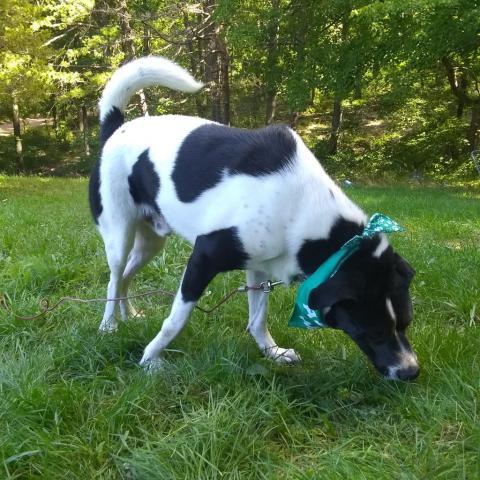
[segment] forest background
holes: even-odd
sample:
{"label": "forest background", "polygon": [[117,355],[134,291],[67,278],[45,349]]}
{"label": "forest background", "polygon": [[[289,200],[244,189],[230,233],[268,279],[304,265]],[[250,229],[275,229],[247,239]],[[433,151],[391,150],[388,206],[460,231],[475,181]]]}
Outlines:
{"label": "forest background", "polygon": [[174,113],[202,116],[237,127],[255,128],[272,123],[286,123],[298,131],[330,173],[338,179],[386,181],[401,179],[418,182],[433,181],[445,184],[480,184],[471,153],[479,148],[480,112],[480,0],[396,0],[374,1],[333,0],[212,0],[171,2],[160,0],[74,0],[52,1],[0,0],[0,171],[11,173],[23,172],[52,175],[87,175],[98,152],[98,100],[109,75],[121,64],[143,55],[162,55],[183,65],[207,86],[195,97],[155,88],[142,91],[133,99],[128,117]]}

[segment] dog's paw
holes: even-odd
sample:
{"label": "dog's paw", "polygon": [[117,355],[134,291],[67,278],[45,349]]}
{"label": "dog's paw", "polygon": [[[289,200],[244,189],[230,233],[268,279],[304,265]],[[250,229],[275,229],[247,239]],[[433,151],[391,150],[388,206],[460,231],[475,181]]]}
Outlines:
{"label": "dog's paw", "polygon": [[154,374],[161,371],[165,368],[166,364],[165,360],[161,358],[146,359],[142,358],[142,359],[139,363],[139,364],[147,374]]}
{"label": "dog's paw", "polygon": [[118,323],[114,320],[110,319],[108,320],[103,320],[100,325],[98,329],[99,333],[112,333],[118,330]]}
{"label": "dog's paw", "polygon": [[274,347],[265,350],[267,356],[278,364],[295,364],[300,362],[301,358],[299,354],[293,349],[287,349],[279,347]]}

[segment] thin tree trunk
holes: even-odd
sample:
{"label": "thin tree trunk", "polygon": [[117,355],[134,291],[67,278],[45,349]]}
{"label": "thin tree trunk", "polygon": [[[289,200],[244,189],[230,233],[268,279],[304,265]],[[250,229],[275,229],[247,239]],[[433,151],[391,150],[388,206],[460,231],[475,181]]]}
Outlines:
{"label": "thin tree trunk", "polygon": [[82,105],[80,111],[80,116],[79,114],[80,122],[79,127],[82,134],[83,140],[84,150],[86,157],[90,156],[90,148],[88,140],[88,117],[87,110],[85,105]]}
{"label": "thin tree trunk", "polygon": [[[190,71],[195,78],[204,78],[201,68],[202,62],[202,39],[195,39],[193,36],[193,32],[194,28],[199,26],[202,18],[198,15],[195,16],[197,22],[190,21],[187,12],[184,12],[183,19],[184,24],[187,34],[186,46],[188,51],[190,62]],[[205,117],[207,113],[207,106],[200,95],[195,95],[194,98],[197,114],[200,117]],[[197,48],[193,48],[195,44]]]}
{"label": "thin tree trunk", "polygon": [[23,171],[25,170],[25,167],[23,155],[23,150],[21,134],[21,126],[19,112],[18,101],[16,93],[12,94],[12,111],[13,113],[12,118],[15,142],[17,162],[17,166],[18,170]]}
{"label": "thin tree trunk", "polygon": [[328,154],[335,154],[337,151],[338,143],[338,139],[342,118],[342,101],[338,96],[334,100],[332,118],[332,126],[329,141],[328,150]]}
{"label": "thin tree trunk", "polygon": [[52,107],[51,108],[52,121],[52,125],[54,132],[55,138],[59,137],[58,136],[58,111],[56,101],[56,97],[53,93],[50,98]]}
{"label": "thin tree trunk", "polygon": [[148,104],[146,99],[146,95],[143,89],[141,89],[138,93],[138,102],[143,116],[149,116],[148,108]]}
{"label": "thin tree trunk", "polygon": [[145,21],[143,24],[143,40],[142,44],[143,50],[143,55],[146,56],[150,55],[151,51],[151,47],[150,30],[148,25]]}
{"label": "thin tree trunk", "polygon": [[[332,126],[329,140],[328,149],[328,154],[336,154],[338,147],[338,141],[341,125],[343,113],[342,106],[342,99],[338,90],[335,94],[333,107],[332,118]],[[341,30],[342,43],[346,42],[348,35],[349,26],[348,21],[348,16],[346,16],[342,24],[342,32]]]}
{"label": "thin tree trunk", "polygon": [[457,108],[457,112],[456,113],[458,118],[460,119],[463,115],[464,108],[465,104],[465,97],[467,97],[468,82],[465,76],[461,75],[459,80],[458,82],[458,86],[459,92],[461,92],[458,98]]}
{"label": "thin tree trunk", "polygon": [[296,112],[292,112],[290,120],[290,127],[295,130],[297,129],[299,117],[300,115],[298,111],[294,111]]}
{"label": "thin tree trunk", "polygon": [[[143,25],[143,31],[142,52],[143,56],[148,56],[151,52],[150,31],[148,26],[146,22]],[[146,94],[143,89],[138,92],[139,98],[140,106],[143,116],[149,116],[148,107],[148,103]]]}
{"label": "thin tree trunk", "polygon": [[449,57],[442,57],[442,62],[446,70],[447,78],[451,91],[457,97],[457,110],[456,114],[457,118],[462,118],[465,106],[471,106],[472,110],[470,123],[466,137],[471,151],[475,150],[478,145],[478,131],[480,128],[480,101],[477,94],[468,93],[469,82],[464,73],[457,74],[459,68],[455,66]]}
{"label": "thin tree trunk", "polygon": [[357,99],[362,99],[362,89],[360,81],[356,81],[354,89],[354,98]]}
{"label": "thin tree trunk", "polygon": [[[222,25],[209,20],[210,22],[204,30],[203,35],[207,39],[206,46],[207,44],[205,59],[205,80],[208,85],[208,89],[210,93],[211,117],[213,120],[227,124],[230,124],[230,97],[229,74],[229,58],[227,49],[220,35],[222,29]],[[204,0],[204,12],[210,19],[216,5],[215,0]]]}
{"label": "thin tree trunk", "polygon": [[478,145],[478,132],[480,128],[480,102],[472,104],[472,113],[469,128],[467,133],[467,137],[469,144],[470,151],[476,150]]}
{"label": "thin tree trunk", "polygon": [[208,44],[205,68],[205,79],[209,86],[211,109],[211,119],[222,123],[221,92],[218,56],[216,49],[215,33],[214,31],[210,33],[210,40]]}
{"label": "thin tree trunk", "polygon": [[265,121],[266,125],[268,125],[272,123],[274,119],[276,111],[276,105],[277,95],[276,91],[270,90],[271,91],[267,91],[266,98],[266,117]]}
{"label": "thin tree trunk", "polygon": [[205,67],[205,79],[209,86],[211,109],[211,119],[218,122],[222,122],[221,94],[220,75],[219,61],[217,48],[216,35],[216,26],[212,25],[208,34],[210,38],[208,43]]}
{"label": "thin tree trunk", "polygon": [[220,55],[219,62],[220,60],[221,78],[222,86],[223,108],[223,120],[225,125],[230,125],[230,94],[229,71],[230,61],[227,49],[225,44],[221,38],[217,34],[217,43],[220,48]]}
{"label": "thin tree trunk", "polygon": [[265,120],[265,124],[268,125],[272,123],[274,119],[276,111],[277,89],[277,84],[276,71],[278,60],[278,52],[279,30],[280,23],[279,18],[280,14],[279,9],[279,0],[272,0],[271,3],[273,15],[270,23],[268,29],[269,32],[267,50],[267,74],[270,78],[267,79],[266,91]]}
{"label": "thin tree trunk", "polygon": [[[119,18],[121,37],[121,43],[123,54],[124,52],[125,63],[135,58],[135,47],[133,41],[133,30],[130,23],[131,17],[128,9],[127,0],[118,0],[119,14]],[[148,107],[143,89],[138,92],[138,105],[143,115],[148,115]]]}

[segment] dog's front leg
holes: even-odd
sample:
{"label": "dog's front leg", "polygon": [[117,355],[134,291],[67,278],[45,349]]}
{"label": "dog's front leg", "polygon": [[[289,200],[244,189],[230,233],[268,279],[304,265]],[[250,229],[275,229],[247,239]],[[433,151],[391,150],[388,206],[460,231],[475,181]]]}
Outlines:
{"label": "dog's front leg", "polygon": [[[181,281],[181,285],[175,297],[170,314],[164,321],[161,330],[145,349],[139,365],[149,368],[155,368],[159,362],[159,358],[164,350],[172,340],[173,341],[185,326],[194,307],[207,285],[214,275],[206,277],[201,275],[202,267],[196,260],[197,255],[194,251],[189,261]],[[192,282],[195,286],[195,293],[193,294],[191,286]]]}
{"label": "dog's front leg", "polygon": [[[268,302],[268,294],[260,290],[248,290],[249,316],[249,320],[247,330],[251,333],[259,347],[267,358],[271,358],[278,363],[295,363],[300,361],[300,356],[292,349],[286,349],[277,346],[268,329],[266,322],[266,317]],[[262,272],[247,270],[246,274],[248,286],[253,286],[268,280],[267,275]]]}
{"label": "dog's front leg", "polygon": [[187,322],[190,314],[195,305],[207,286],[217,273],[240,268],[241,264],[241,257],[235,249],[235,238],[223,231],[217,231],[210,234],[198,236],[181,282],[181,286],[176,295],[170,314],[164,322],[160,331],[157,335],[146,347],[140,364],[144,366],[154,365],[165,348],[180,332]]}
{"label": "dog's front leg", "polygon": [[193,308],[197,302],[191,301],[185,301],[183,297],[181,289],[179,289],[173,303],[171,313],[164,321],[160,331],[153,340],[149,343],[145,349],[139,365],[149,368],[154,368],[159,361],[159,357],[163,351],[168,345],[180,332],[186,324]]}

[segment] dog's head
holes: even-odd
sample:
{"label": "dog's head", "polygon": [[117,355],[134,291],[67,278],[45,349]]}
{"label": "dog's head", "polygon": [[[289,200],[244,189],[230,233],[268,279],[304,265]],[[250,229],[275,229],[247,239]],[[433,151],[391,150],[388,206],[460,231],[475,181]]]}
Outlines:
{"label": "dog's head", "polygon": [[416,357],[406,337],[406,330],[412,319],[413,313],[409,287],[415,272],[408,263],[389,246],[379,255],[375,254],[378,249],[378,241],[368,240],[362,243],[362,247],[347,260],[335,275],[312,291],[309,298],[309,308],[323,311],[325,322],[331,327],[340,329],[349,335],[368,357],[379,372],[387,378],[407,380],[416,378],[419,372],[419,368]]}

